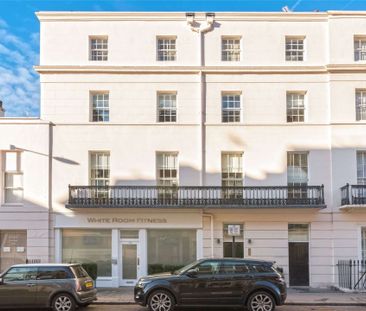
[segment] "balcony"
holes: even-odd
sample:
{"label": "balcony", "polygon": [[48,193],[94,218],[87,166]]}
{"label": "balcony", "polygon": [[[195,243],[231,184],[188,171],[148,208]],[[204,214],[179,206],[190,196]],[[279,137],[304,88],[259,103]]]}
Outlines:
{"label": "balcony", "polygon": [[191,186],[171,187],[147,186],[69,186],[69,201],[66,207],[71,209],[76,208],[237,208],[241,209],[258,208],[325,208],[324,197],[324,186],[290,187],[284,186],[262,187],[195,187]]}
{"label": "balcony", "polygon": [[347,184],[341,188],[341,204],[342,208],[359,207],[366,207],[366,185],[353,185]]}

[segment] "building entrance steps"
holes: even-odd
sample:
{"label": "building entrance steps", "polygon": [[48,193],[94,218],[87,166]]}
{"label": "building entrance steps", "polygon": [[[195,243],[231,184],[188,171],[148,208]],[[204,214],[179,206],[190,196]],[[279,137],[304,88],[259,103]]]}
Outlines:
{"label": "building entrance steps", "polygon": [[[366,306],[366,292],[358,293],[346,293],[330,289],[306,288],[288,288],[288,294],[286,302],[287,305],[311,305],[318,306],[316,305],[325,306]],[[120,287],[118,288],[98,288],[98,299],[94,304],[117,304],[134,304],[133,287]]]}

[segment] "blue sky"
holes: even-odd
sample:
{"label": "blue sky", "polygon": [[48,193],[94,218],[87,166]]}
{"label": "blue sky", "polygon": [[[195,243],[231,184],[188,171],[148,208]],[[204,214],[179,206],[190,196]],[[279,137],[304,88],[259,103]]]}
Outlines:
{"label": "blue sky", "polygon": [[203,11],[207,12],[228,11],[280,11],[284,5],[295,11],[360,10],[366,10],[366,0],[229,0],[118,0],[75,0],[71,1],[65,0],[0,0],[0,98],[4,103],[6,111],[6,116],[39,116],[39,75],[33,71],[32,67],[39,63],[39,23],[33,12],[40,11],[182,11],[186,12]]}

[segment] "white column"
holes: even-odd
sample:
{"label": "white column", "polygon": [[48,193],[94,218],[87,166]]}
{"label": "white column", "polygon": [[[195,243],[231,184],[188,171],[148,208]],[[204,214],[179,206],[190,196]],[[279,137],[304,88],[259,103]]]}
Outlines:
{"label": "white column", "polygon": [[61,263],[62,261],[62,230],[60,229],[55,229],[55,233],[54,231],[55,237],[55,262],[57,263]]}
{"label": "white column", "polygon": [[147,241],[147,230],[145,229],[140,229],[139,232],[139,250],[140,266],[139,273],[138,277],[144,276],[148,274],[148,270]]}
{"label": "white column", "polygon": [[112,229],[112,282],[111,286],[114,287],[119,287],[120,273],[120,267],[121,259],[119,255],[120,243],[119,234],[119,230],[117,229]]}
{"label": "white column", "polygon": [[203,231],[202,229],[198,229],[196,232],[196,248],[197,259],[199,259],[203,258]]}

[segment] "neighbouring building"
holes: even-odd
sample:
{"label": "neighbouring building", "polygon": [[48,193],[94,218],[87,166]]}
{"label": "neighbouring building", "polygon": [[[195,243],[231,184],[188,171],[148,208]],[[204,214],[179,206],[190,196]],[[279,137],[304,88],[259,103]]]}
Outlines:
{"label": "neighbouring building", "polygon": [[325,287],[336,283],[337,275],[336,263],[342,259],[366,259],[366,12],[331,12],[321,13],[164,13],[88,12],[37,12],[40,23],[40,64],[34,68],[40,74],[41,94],[40,119],[0,118],[0,142],[2,173],[0,219],[0,268],[21,261],[96,262],[98,266],[98,286],[132,285],[140,275],[180,266],[201,257],[239,257],[275,260],[283,268],[290,286]]}

